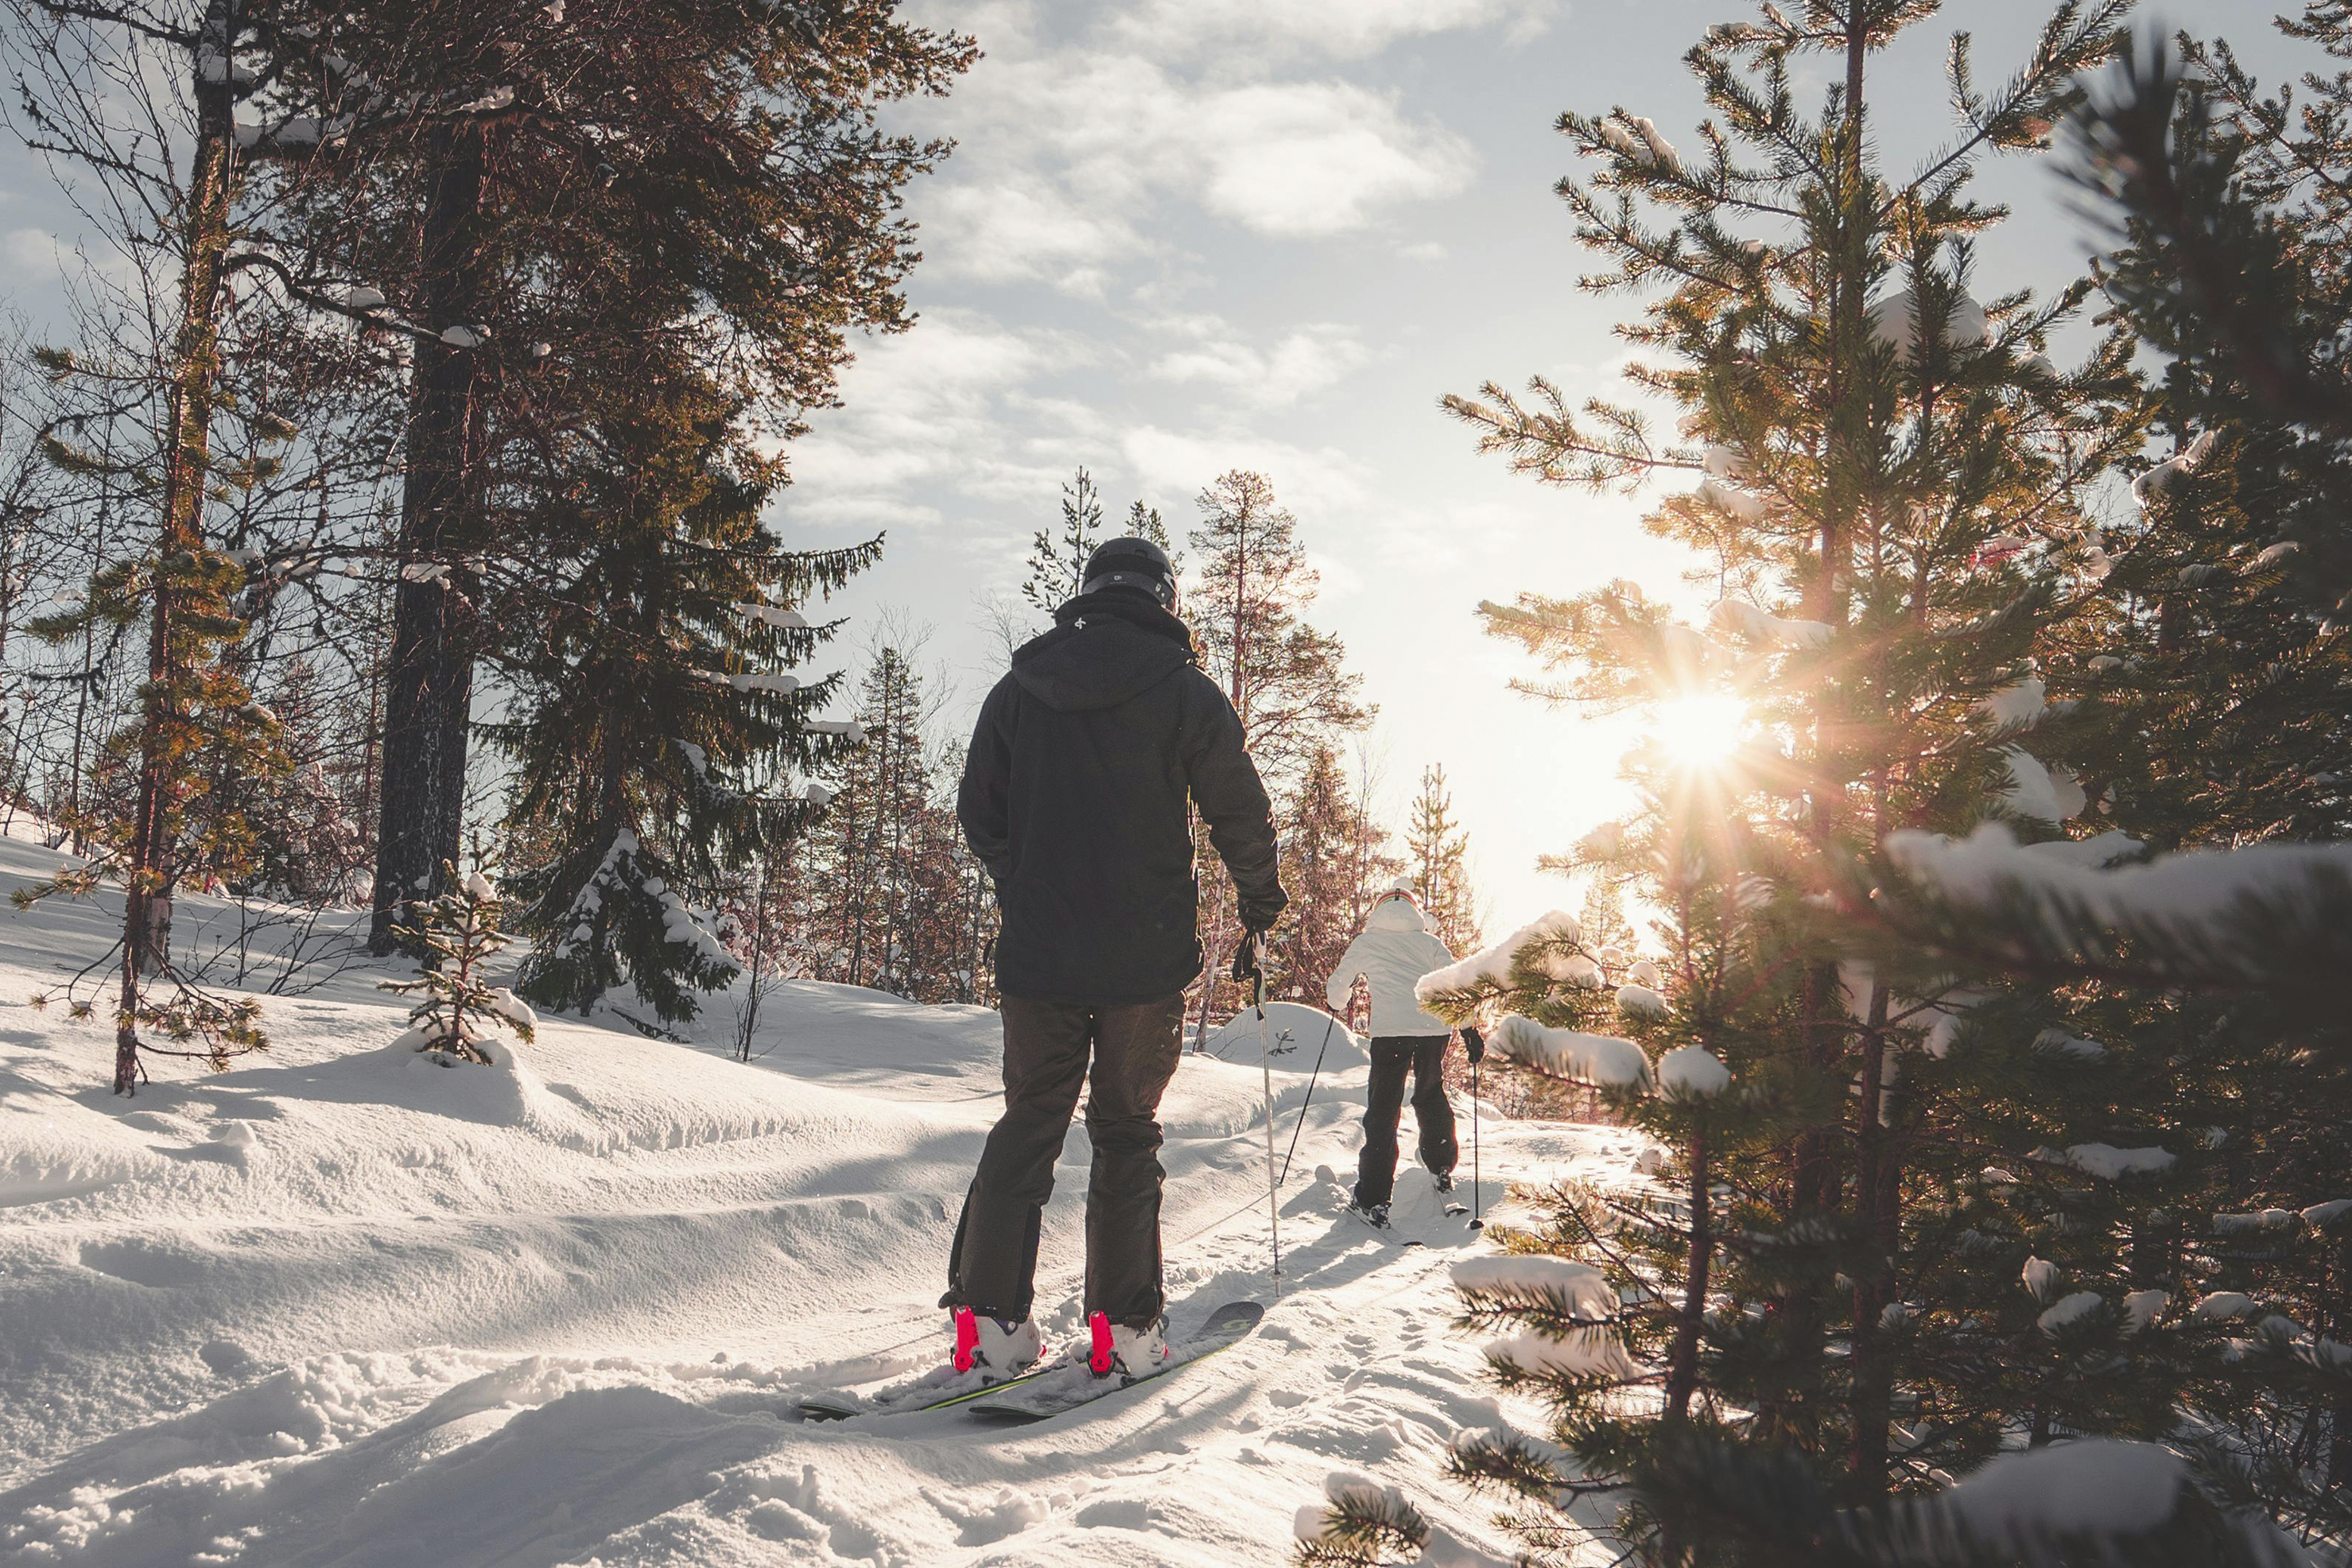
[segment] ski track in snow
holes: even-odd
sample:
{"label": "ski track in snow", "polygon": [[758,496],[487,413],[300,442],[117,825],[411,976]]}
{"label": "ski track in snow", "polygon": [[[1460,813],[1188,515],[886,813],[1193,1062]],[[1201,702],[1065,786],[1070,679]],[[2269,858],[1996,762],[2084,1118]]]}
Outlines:
{"label": "ski track in snow", "polygon": [[[823,1425],[797,1418],[798,1394],[920,1372],[945,1353],[937,1295],[961,1191],[998,1106],[996,1016],[803,982],[764,999],[751,1066],[729,1060],[736,999],[716,998],[685,1047],[551,1017],[511,1069],[443,1067],[394,1049],[405,1012],[366,966],[265,1006],[274,1048],[220,1076],[158,1062],[158,1081],[127,1102],[110,1096],[111,1028],[26,1002],[106,946],[120,902],[107,895],[0,919],[0,1561],[147,1565],[1171,1564],[1286,1563],[1292,1515],[1340,1468],[1394,1483],[1456,1536],[1508,1561],[1490,1508],[1437,1479],[1443,1447],[1457,1430],[1509,1418],[1482,1381],[1477,1342],[1452,1334],[1447,1265],[1486,1249],[1410,1170],[1399,1175],[1400,1246],[1347,1220],[1318,1164],[1351,1174],[1365,1074],[1358,1041],[1328,1051],[1283,1198],[1286,1292],[1250,1341],[1158,1384],[1025,1428],[948,1411]],[[1253,1023],[1231,1063],[1188,1055],[1165,1102],[1169,1293],[1180,1331],[1227,1298],[1269,1300],[1260,1078]],[[1489,1205],[1510,1176],[1628,1170],[1631,1132],[1489,1119],[1484,1148]],[[1076,1336],[1087,1135],[1074,1123],[1041,1246],[1038,1317],[1050,1340]],[[1278,1046],[1279,1142],[1288,1144],[1318,1041],[1311,1034]],[[0,883],[54,870],[58,858],[19,836],[0,843]],[[180,930],[234,928],[235,906],[185,899]]]}

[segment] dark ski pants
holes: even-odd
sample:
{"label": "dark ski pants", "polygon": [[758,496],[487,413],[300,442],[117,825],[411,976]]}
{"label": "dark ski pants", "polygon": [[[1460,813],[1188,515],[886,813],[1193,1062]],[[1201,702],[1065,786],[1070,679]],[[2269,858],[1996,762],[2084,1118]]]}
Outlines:
{"label": "dark ski pants", "polygon": [[985,1314],[1016,1321],[1030,1316],[1042,1215],[1082,1085],[1089,1084],[1085,1119],[1093,1150],[1086,1219],[1086,1310],[1104,1312],[1113,1323],[1142,1328],[1158,1321],[1163,1307],[1159,1217],[1164,1173],[1157,1155],[1162,1141],[1157,1107],[1179,1061],[1183,1012],[1181,994],[1142,1005],[1094,1007],[1005,997],[1002,1003],[1005,1112],[992,1130],[965,1204],[951,1252],[947,1305],[968,1305]]}
{"label": "dark ski pants", "polygon": [[1370,1041],[1370,1063],[1364,1142],[1355,1190],[1356,1201],[1366,1207],[1391,1201],[1399,1151],[1398,1133],[1408,1069],[1414,1079],[1413,1107],[1418,1123],[1420,1160],[1434,1173],[1451,1173],[1459,1158],[1454,1119],[1441,1074],[1450,1036],[1376,1037]]}

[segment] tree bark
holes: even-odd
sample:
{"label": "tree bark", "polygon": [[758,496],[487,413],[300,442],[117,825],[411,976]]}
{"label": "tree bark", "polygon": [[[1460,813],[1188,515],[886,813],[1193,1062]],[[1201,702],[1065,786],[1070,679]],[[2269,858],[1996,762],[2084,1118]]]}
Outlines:
{"label": "tree bark", "polygon": [[[196,132],[185,224],[181,315],[173,352],[167,419],[165,486],[151,591],[147,685],[142,695],[133,834],[127,873],[114,1093],[134,1094],[140,1071],[138,1027],[142,981],[168,961],[173,858],[167,820],[189,718],[179,686],[180,576],[201,548],[201,509],[209,465],[209,426],[217,398],[217,312],[223,266],[229,242],[228,206],[234,163],[233,98],[228,71],[193,71]],[[202,27],[208,47],[225,62],[234,41],[235,0],[210,0]]]}
{"label": "tree bark", "polygon": [[1887,1205],[1883,1191],[1893,1160],[1882,1119],[1887,1059],[1885,1035],[1887,1009],[1885,990],[1874,985],[1862,1055],[1857,1108],[1855,1208],[1859,1230],[1879,1252],[1867,1276],[1857,1279],[1853,1289],[1851,1475],[1864,1499],[1883,1496],[1887,1476],[1893,1380],[1880,1336],[1881,1315],[1891,1300],[1893,1238],[1886,1234]]}
{"label": "tree bark", "polygon": [[1706,1308],[1714,1242],[1711,1222],[1711,1187],[1708,1148],[1703,1132],[1692,1133],[1686,1156],[1690,1169],[1689,1263],[1684,1300],[1669,1356],[1666,1392],[1667,1416],[1674,1421],[1685,1420],[1698,1381],[1698,1348]]}
{"label": "tree bark", "polygon": [[[383,777],[370,947],[380,955],[397,945],[392,930],[410,901],[441,893],[442,867],[459,858],[478,616],[462,588],[464,553],[481,543],[481,507],[486,487],[486,427],[478,352],[437,340],[420,343],[409,420],[390,666],[387,673]],[[485,131],[463,125],[437,132],[425,208],[422,280],[425,322],[436,331],[479,323],[486,280]],[[410,566],[444,567],[428,581],[412,578]]]}

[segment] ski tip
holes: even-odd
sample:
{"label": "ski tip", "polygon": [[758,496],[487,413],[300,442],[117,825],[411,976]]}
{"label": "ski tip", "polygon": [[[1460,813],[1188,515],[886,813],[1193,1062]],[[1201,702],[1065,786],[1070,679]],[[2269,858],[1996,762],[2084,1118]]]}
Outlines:
{"label": "ski tip", "polygon": [[1252,1300],[1240,1300],[1221,1305],[1208,1315],[1202,1332],[1207,1333],[1230,1333],[1245,1331],[1258,1323],[1263,1318],[1266,1310],[1264,1304]]}
{"label": "ski tip", "polygon": [[799,1416],[804,1420],[814,1422],[830,1422],[847,1419],[858,1413],[852,1408],[823,1401],[801,1401],[794,1407]]}

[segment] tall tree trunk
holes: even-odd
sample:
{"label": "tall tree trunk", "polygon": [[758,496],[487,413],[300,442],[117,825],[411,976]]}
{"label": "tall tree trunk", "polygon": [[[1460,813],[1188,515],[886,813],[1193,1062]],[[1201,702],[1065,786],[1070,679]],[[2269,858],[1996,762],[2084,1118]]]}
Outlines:
{"label": "tall tree trunk", "polygon": [[1666,1405],[1669,1420],[1685,1420],[1698,1383],[1698,1353],[1715,1242],[1711,1222],[1711,1183],[1708,1148],[1704,1132],[1693,1132],[1685,1153],[1690,1172],[1688,1193],[1690,1202],[1688,1266],[1684,1299],[1668,1359]]}
{"label": "tall tree trunk", "polygon": [[1862,1498],[1882,1497],[1886,1485],[1893,1381],[1881,1335],[1881,1315],[1892,1298],[1893,1238],[1885,1232],[1888,1207],[1884,1191],[1894,1162],[1883,1118],[1887,1063],[1885,1038],[1887,999],[1884,988],[1874,985],[1867,1014],[1868,1029],[1863,1043],[1857,1110],[1855,1206],[1860,1230],[1878,1251],[1866,1276],[1856,1279],[1853,1291],[1851,1475]]}
{"label": "tall tree trunk", "polygon": [[[459,556],[480,542],[480,510],[486,488],[486,421],[477,351],[437,340],[420,344],[407,432],[407,462],[397,559],[403,571],[394,591],[371,949],[380,954],[394,948],[393,927],[407,902],[441,892],[442,867],[459,858],[478,615],[460,586]],[[479,322],[486,282],[485,131],[468,125],[438,132],[425,209],[422,281],[425,321],[436,332]],[[447,569],[415,581],[407,568],[430,564]]]}
{"label": "tall tree trunk", "polygon": [[[178,769],[185,764],[187,714],[178,666],[182,583],[201,548],[201,509],[209,461],[209,426],[217,398],[218,342],[217,313],[222,270],[229,241],[228,207],[234,164],[233,97],[227,70],[193,72],[197,132],[185,221],[181,316],[173,348],[163,503],[153,567],[147,683],[142,696],[133,836],[126,875],[125,920],[113,1089],[117,1094],[134,1094],[140,1071],[138,1027],[142,981],[168,961],[173,853],[167,821]],[[210,0],[202,28],[211,55],[225,61],[234,42],[235,0]]]}

